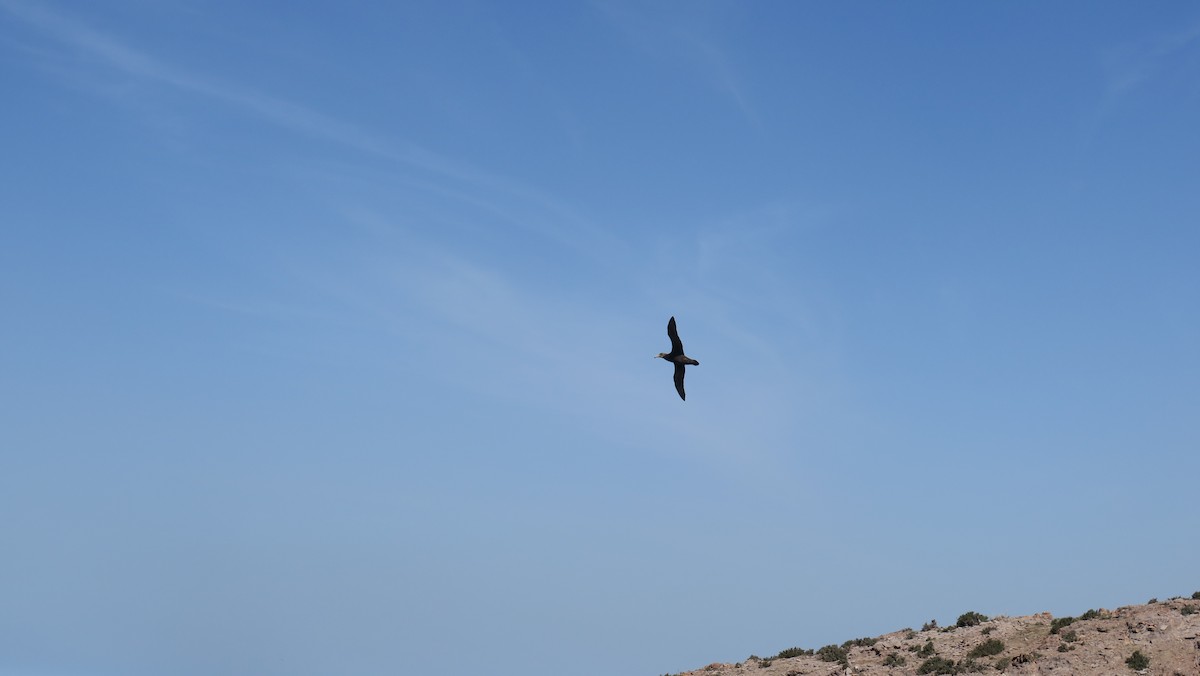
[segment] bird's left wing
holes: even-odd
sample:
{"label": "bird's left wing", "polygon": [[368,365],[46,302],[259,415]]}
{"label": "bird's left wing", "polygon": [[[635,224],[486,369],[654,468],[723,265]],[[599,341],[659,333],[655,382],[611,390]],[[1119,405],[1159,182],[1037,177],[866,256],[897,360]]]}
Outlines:
{"label": "bird's left wing", "polygon": [[[679,337],[676,326],[675,318],[672,316],[668,323],[667,332],[672,344],[671,356],[676,356],[684,354],[681,340]],[[679,380],[683,379],[680,375]]]}

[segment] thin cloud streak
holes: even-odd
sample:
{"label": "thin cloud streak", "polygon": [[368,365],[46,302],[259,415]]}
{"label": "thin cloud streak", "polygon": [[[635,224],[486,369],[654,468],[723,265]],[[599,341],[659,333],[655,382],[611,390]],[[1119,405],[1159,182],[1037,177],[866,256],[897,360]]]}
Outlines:
{"label": "thin cloud streak", "polygon": [[[339,300],[343,307],[304,307],[304,313],[330,318],[347,312],[354,323],[374,314],[376,322],[418,342],[431,359],[448,350],[491,356],[488,379],[480,382],[469,362],[446,367],[446,376],[485,396],[532,398],[560,409],[565,399],[592,400],[591,410],[611,409],[610,393],[632,391],[644,376],[657,380],[670,395],[670,379],[647,357],[660,346],[655,342],[637,353],[639,360],[630,363],[628,354],[613,349],[630,335],[643,331],[622,314],[594,309],[582,314],[569,299],[556,300],[539,291],[521,287],[500,268],[429,243],[407,242],[399,259],[364,251],[361,273],[346,278],[319,267],[296,271],[302,286]],[[419,170],[426,176],[407,178],[410,188],[435,192],[598,257],[625,248],[621,242],[589,226],[567,205],[536,189],[483,172],[413,145],[403,147],[295,102],[208,79],[184,71],[65,16],[8,0],[0,0],[0,7],[67,44],[128,75],[147,79],[235,107],[279,126]],[[627,422],[691,440],[687,447],[705,457],[742,456],[768,444],[755,441],[783,433],[771,420],[783,420],[785,416],[748,415],[742,418],[756,421],[750,428],[696,416],[663,424],[648,399]],[[305,321],[304,317],[278,317],[282,304],[269,298],[246,305],[206,296],[192,300],[220,309],[276,322]],[[785,394],[767,386],[770,395],[757,402],[725,402],[741,410],[777,413]],[[737,300],[700,290],[689,292],[697,303],[719,311]],[[769,351],[769,344],[739,330],[740,342],[759,353]],[[718,329],[727,335],[736,327],[729,319]],[[579,354],[588,354],[589,367],[579,369]],[[518,391],[510,387],[518,380],[527,384]],[[595,422],[602,427],[613,422],[605,417]],[[422,330],[420,323],[443,328]],[[638,365],[643,351],[646,355],[644,368]],[[429,174],[453,181],[430,179]],[[648,285],[645,296],[655,296]]]}
{"label": "thin cloud streak", "polygon": [[100,57],[115,67],[131,74],[162,79],[168,78],[160,64],[146,55],[121,44],[108,36],[65,16],[50,11],[41,5],[32,5],[12,0],[0,0],[1,9],[78,49]]}
{"label": "thin cloud streak", "polygon": [[751,105],[738,75],[727,56],[710,41],[705,41],[697,35],[689,35],[689,41],[707,63],[711,71],[711,75],[718,87],[726,93],[736,105],[743,115],[755,128],[759,129],[763,127],[760,117]]}
{"label": "thin cloud streak", "polygon": [[1108,95],[1115,96],[1131,91],[1156,74],[1161,68],[1164,61],[1175,54],[1186,49],[1193,43],[1200,39],[1200,21],[1187,28],[1170,34],[1159,36],[1144,47],[1128,49],[1135,54],[1122,58],[1114,58],[1109,66],[1110,74],[1108,85]]}
{"label": "thin cloud streak", "polygon": [[[475,396],[530,405],[575,419],[585,433],[626,445],[633,439],[661,439],[661,447],[702,462],[750,468],[770,460],[761,455],[796,422],[788,409],[797,391],[817,395],[802,379],[777,383],[778,374],[795,371],[790,364],[745,374],[718,365],[736,360],[711,352],[714,366],[695,376],[697,385],[707,382],[708,394],[683,407],[675,399],[669,370],[650,358],[665,340],[665,315],[647,323],[643,314],[631,318],[627,307],[581,306],[570,296],[554,297],[517,281],[505,269],[388,225],[386,215],[346,214],[349,219],[369,220],[363,229],[379,233],[379,240],[359,251],[351,271],[298,271],[312,296],[329,299],[336,305],[327,313],[341,316],[333,321],[360,327],[369,335],[393,335],[406,347],[394,356],[398,363],[438,361],[437,378]],[[748,378],[756,384],[749,388],[735,384]],[[725,333],[720,323],[709,328]]]}
{"label": "thin cloud streak", "polygon": [[655,30],[646,29],[647,17],[612,2],[601,0],[593,0],[592,6],[631,43],[641,50],[650,54],[659,54],[664,45],[673,45],[676,58],[682,58],[700,70],[712,88],[730,100],[750,125],[757,129],[763,129],[761,118],[751,103],[741,79],[728,56],[713,40],[706,37],[700,31],[687,26],[659,24]]}
{"label": "thin cloud streak", "polygon": [[1082,132],[1084,146],[1090,145],[1100,132],[1106,119],[1121,101],[1131,96],[1146,83],[1159,75],[1164,63],[1179,53],[1194,45],[1200,38],[1200,21],[1184,29],[1135,44],[1126,44],[1110,53],[1103,64],[1107,77],[1099,102],[1084,121]]}
{"label": "thin cloud streak", "polygon": [[[69,46],[99,59],[111,67],[125,74],[154,81],[241,109],[273,124],[300,134],[336,143],[346,148],[469,185],[472,196],[452,188],[440,189],[447,195],[458,195],[475,202],[484,201],[473,193],[483,188],[530,205],[545,215],[542,219],[531,219],[523,215],[509,214],[507,220],[517,227],[528,229],[593,258],[601,258],[605,252],[623,249],[620,243],[601,229],[590,224],[566,204],[536,188],[480,170],[409,142],[397,142],[366,131],[296,102],[240,87],[203,78],[179,69],[63,14],[12,0],[0,0],[0,8]],[[494,206],[499,213],[508,213],[509,209]]]}
{"label": "thin cloud streak", "polygon": [[67,45],[104,61],[109,66],[128,75],[149,79],[242,108],[278,125],[299,132],[333,141],[360,151],[433,169],[438,167],[420,163],[414,153],[403,153],[390,148],[386,142],[302,105],[260,93],[202,79],[173,67],[65,15],[52,12],[41,6],[31,6],[9,0],[0,0],[0,7]]}

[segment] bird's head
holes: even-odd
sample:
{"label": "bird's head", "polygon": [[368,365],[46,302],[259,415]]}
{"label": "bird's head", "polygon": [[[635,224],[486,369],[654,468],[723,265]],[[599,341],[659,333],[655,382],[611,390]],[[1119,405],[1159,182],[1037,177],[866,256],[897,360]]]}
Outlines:
{"label": "bird's head", "polygon": [[668,353],[660,353],[656,355],[652,358],[661,358],[666,359],[669,357]]}

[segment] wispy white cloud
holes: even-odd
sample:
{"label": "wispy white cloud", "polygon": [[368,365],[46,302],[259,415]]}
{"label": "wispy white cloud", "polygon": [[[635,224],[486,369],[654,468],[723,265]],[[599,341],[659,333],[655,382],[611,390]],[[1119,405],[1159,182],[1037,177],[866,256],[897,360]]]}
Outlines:
{"label": "wispy white cloud", "polygon": [[[716,283],[674,294],[679,281],[665,279],[653,255],[631,256],[630,244],[592,223],[567,202],[539,188],[344,121],[304,104],[180,68],[65,14],[17,0],[0,0],[0,9],[98,64],[147,83],[186,92],[304,136],[332,143],[383,162],[317,159],[313,171],[353,184],[352,192],[369,196],[365,203],[344,203],[334,218],[366,234],[337,255],[298,252],[280,271],[286,291],[249,294],[209,289],[180,296],[215,310],[275,325],[331,326],[341,323],[400,338],[412,349],[395,358],[439,362],[438,375],[485,396],[514,398],[586,420],[589,430],[618,437],[636,429],[642,437],[661,438],[664,446],[715,458],[747,456],[768,447],[796,421],[787,409],[796,389],[809,391],[808,386],[778,378],[793,366],[749,374],[718,366],[747,360],[746,356],[698,354],[706,366],[694,377],[698,393],[672,416],[662,416],[663,406],[676,406],[669,368],[650,359],[666,339],[659,307],[691,304],[712,309],[709,333],[765,362],[781,356],[758,331],[745,329],[743,301],[754,296],[745,283],[718,289]],[[507,262],[426,231],[404,209],[372,208],[369,203],[389,204],[403,190],[441,197],[457,206],[433,216],[504,223],[533,233],[597,264],[593,285],[614,282],[604,276],[621,274],[622,290],[591,303],[528,280]],[[741,252],[769,247],[771,234],[741,222],[726,228],[701,229],[690,274],[698,278],[733,261],[733,269],[746,269],[747,262],[731,259]],[[684,50],[718,71],[724,66],[721,53],[681,39]],[[741,96],[734,72],[726,72],[726,94]],[[790,330],[796,319],[786,317],[770,329]],[[782,222],[791,220],[754,217],[750,225]],[[751,379],[754,387],[719,387]],[[608,257],[622,260],[611,269],[602,264]],[[699,395],[705,379],[712,388],[707,397]],[[703,333],[698,323],[692,330],[699,341]],[[759,296],[759,306],[773,301]]]}
{"label": "wispy white cloud", "polygon": [[680,21],[677,17],[659,20],[649,16],[641,6],[633,6],[608,0],[593,0],[592,5],[632,44],[641,51],[662,58],[679,59],[688,63],[702,76],[715,91],[726,97],[754,128],[762,128],[761,118],[752,103],[741,76],[727,50],[708,27]]}
{"label": "wispy white cloud", "polygon": [[350,124],[301,103],[187,71],[127,44],[67,14],[51,10],[46,6],[11,0],[0,0],[0,9],[65,45],[89,57],[91,66],[98,62],[123,74],[193,94],[247,113],[278,127],[415,170],[422,178],[412,182],[455,198],[493,209],[514,227],[533,231],[583,255],[599,257],[618,245],[617,240],[589,222],[566,203],[536,187],[479,168],[412,143]]}
{"label": "wispy white cloud", "polygon": [[730,98],[736,105],[746,119],[756,128],[762,128],[761,118],[751,103],[739,74],[725,50],[721,49],[714,40],[707,39],[696,33],[688,32],[686,42],[692,45],[700,61],[706,64],[710,76],[716,87]]}
{"label": "wispy white cloud", "polygon": [[1104,89],[1101,93],[1099,102],[1084,121],[1082,132],[1085,145],[1093,140],[1114,108],[1156,77],[1183,53],[1200,47],[1200,21],[1178,30],[1160,34],[1138,41],[1121,45],[1113,49],[1103,57],[1102,64],[1105,74]]}
{"label": "wispy white cloud", "polygon": [[[399,225],[394,215],[360,210],[344,214],[371,235],[351,252],[352,267],[315,257],[309,263],[319,270],[300,273],[313,297],[332,299],[335,319],[355,326],[360,334],[390,337],[400,348],[390,358],[401,371],[419,371],[478,398],[510,401],[578,424],[581,435],[604,438],[623,447],[649,443],[702,462],[760,471],[782,439],[807,418],[794,407],[798,396],[816,401],[819,389],[802,377],[804,365],[789,362],[750,328],[729,340],[738,318],[717,311],[691,314],[685,337],[704,365],[690,377],[695,390],[686,405],[675,398],[669,366],[650,357],[666,347],[665,315],[651,309],[646,298],[625,297],[592,303],[518,277],[501,262],[468,252]],[[792,322],[785,307],[779,321],[769,328],[788,334]],[[777,368],[742,370],[737,364],[767,365],[779,359]]]}
{"label": "wispy white cloud", "polygon": [[1108,72],[1108,95],[1118,96],[1132,91],[1161,71],[1169,61],[1181,52],[1200,44],[1200,22],[1185,28],[1156,36],[1139,43],[1126,45],[1114,51],[1107,59],[1106,68]]}
{"label": "wispy white cloud", "polygon": [[179,68],[124,43],[112,36],[91,27],[72,16],[51,10],[45,5],[35,5],[14,0],[0,0],[0,8],[71,48],[98,62],[129,76],[141,78],[216,100],[254,114],[267,121],[294,131],[336,142],[357,150],[398,160],[418,163],[417,151],[399,151],[391,143],[300,104],[252,90],[202,77]]}
{"label": "wispy white cloud", "polygon": [[52,11],[44,5],[27,3],[16,0],[0,0],[0,8],[14,16],[54,36],[60,40],[82,51],[102,59],[114,66],[132,74],[166,79],[170,77],[157,62],[146,55],[124,45],[112,38],[69,17]]}

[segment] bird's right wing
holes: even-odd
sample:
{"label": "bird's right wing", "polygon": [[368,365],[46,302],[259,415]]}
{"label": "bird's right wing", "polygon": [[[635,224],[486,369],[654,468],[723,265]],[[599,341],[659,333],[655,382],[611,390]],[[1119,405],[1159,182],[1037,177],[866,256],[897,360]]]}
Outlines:
{"label": "bird's right wing", "polygon": [[684,385],[685,367],[682,363],[675,363],[674,382],[676,389],[681,399],[686,401],[686,397]]}
{"label": "bird's right wing", "polygon": [[[672,344],[671,356],[675,356],[684,354],[681,340],[678,335],[675,319],[672,315],[668,323],[667,332]],[[682,376],[677,376],[677,382],[682,382]]]}

